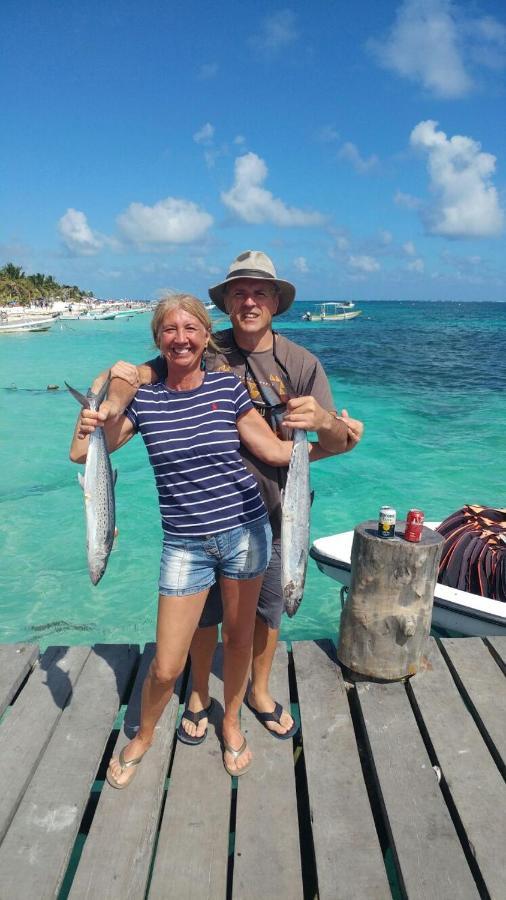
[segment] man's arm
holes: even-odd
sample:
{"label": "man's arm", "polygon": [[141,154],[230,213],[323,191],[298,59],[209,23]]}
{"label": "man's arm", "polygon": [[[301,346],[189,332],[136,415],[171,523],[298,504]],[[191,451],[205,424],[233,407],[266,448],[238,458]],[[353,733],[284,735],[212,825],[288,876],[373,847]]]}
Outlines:
{"label": "man's arm", "polygon": [[363,431],[363,423],[350,417],[345,409],[341,415],[323,409],[312,396],[294,398],[288,401],[286,414],[283,419],[283,425],[289,428],[301,428],[307,431],[316,432],[319,444],[323,453],[322,458],[343,453],[353,449],[361,438]]}
{"label": "man's arm", "polygon": [[[118,361],[110,368],[99,374],[95,379],[92,385],[92,390],[97,393],[110,371],[111,379],[107,399],[102,402],[100,410],[104,415],[103,421],[110,421],[118,423],[124,411],[135,395],[142,384],[154,383],[160,379],[160,374],[155,367],[156,360],[152,360],[138,366],[124,361]],[[87,422],[86,417],[78,419],[80,430],[76,432],[77,436],[82,438],[93,431],[92,422]]]}

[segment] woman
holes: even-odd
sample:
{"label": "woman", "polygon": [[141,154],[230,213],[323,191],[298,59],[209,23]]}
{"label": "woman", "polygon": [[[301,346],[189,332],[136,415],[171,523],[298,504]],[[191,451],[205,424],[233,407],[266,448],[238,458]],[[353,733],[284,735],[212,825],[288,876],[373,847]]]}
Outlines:
{"label": "woman", "polygon": [[130,783],[142,758],[151,745],[156,724],[173,692],[176,679],[182,670],[210,587],[219,576],[223,600],[224,690],[223,761],[229,775],[244,775],[253,758],[239,727],[239,713],[248,678],[256,609],[262,578],[270,557],[270,525],[255,479],[247,472],[239,453],[239,441],[262,460],[276,466],[288,465],[292,442],[280,441],[254,408],[245,389],[232,372],[205,372],[205,353],[211,338],[211,321],[202,303],[190,295],[177,295],[159,302],[151,322],[155,343],[167,362],[167,380],[141,388],[119,422],[104,422],[100,412],[82,409],[71,446],[70,458],[77,463],[86,459],[90,427],[104,425],[109,451],[117,450],[139,431],[145,441],[157,484],[164,537],[160,573],[156,653],[143,687],[139,732],[109,764],[107,779],[114,788],[124,788]]}

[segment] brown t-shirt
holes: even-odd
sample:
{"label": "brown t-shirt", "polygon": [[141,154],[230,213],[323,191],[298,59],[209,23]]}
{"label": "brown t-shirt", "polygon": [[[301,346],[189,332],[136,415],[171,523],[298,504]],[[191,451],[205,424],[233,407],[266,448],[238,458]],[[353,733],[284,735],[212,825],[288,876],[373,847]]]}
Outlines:
{"label": "brown t-shirt", "polygon": [[[304,348],[288,340],[279,334],[274,334],[274,348],[264,351],[245,351],[240,349],[235,342],[231,328],[214,336],[219,346],[218,352],[208,347],[207,356],[207,366],[212,371],[233,371],[245,385],[253,402],[266,418],[271,427],[275,428],[275,424],[264,401],[268,404],[280,403],[285,405],[290,397],[312,395],[323,409],[332,411],[334,407],[329,383],[322,366],[315,356]],[[281,469],[267,465],[252,455],[242,444],[241,453],[247,468],[257,479],[270,519],[274,540],[279,539],[281,531],[281,503],[280,492],[285,482],[287,469]],[[161,378],[166,376],[165,361],[160,357],[148,362]],[[277,430],[280,436],[288,440],[290,433]]]}

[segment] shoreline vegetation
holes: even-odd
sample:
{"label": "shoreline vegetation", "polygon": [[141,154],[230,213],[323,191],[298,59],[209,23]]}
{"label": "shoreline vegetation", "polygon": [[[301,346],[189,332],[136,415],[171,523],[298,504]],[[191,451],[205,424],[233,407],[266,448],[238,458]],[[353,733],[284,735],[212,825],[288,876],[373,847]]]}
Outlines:
{"label": "shoreline vegetation", "polygon": [[69,285],[59,284],[52,276],[39,273],[28,275],[21,268],[12,263],[8,263],[0,269],[0,305],[6,307],[14,305],[23,307],[37,305],[41,307],[51,305],[54,301],[72,302],[93,299],[93,292],[81,290],[77,285]]}

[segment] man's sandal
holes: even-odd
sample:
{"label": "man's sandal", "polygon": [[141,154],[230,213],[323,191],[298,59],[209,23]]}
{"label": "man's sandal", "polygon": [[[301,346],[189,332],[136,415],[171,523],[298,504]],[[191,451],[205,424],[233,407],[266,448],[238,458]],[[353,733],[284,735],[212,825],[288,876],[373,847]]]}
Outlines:
{"label": "man's sandal", "polygon": [[183,743],[189,745],[198,745],[204,742],[207,736],[208,731],[207,726],[203,735],[199,736],[194,735],[194,736],[188,734],[184,728],[182,723],[184,718],[196,725],[204,718],[209,718],[213,704],[213,700],[211,698],[209,705],[204,709],[196,713],[193,712],[186,707],[177,730],[177,738]]}
{"label": "man's sandal", "polygon": [[237,777],[241,776],[247,772],[251,766],[252,760],[247,765],[240,769],[231,769],[227,764],[225,760],[225,753],[227,752],[232,756],[235,762],[247,749],[247,742],[245,737],[238,751],[225,742],[223,744],[223,764],[228,774],[232,777]]}
{"label": "man's sandal", "polygon": [[120,751],[119,758],[119,763],[121,767],[121,774],[128,769],[131,769],[130,777],[126,781],[122,782],[117,781],[110,770],[110,763],[107,770],[106,779],[111,786],[116,789],[122,789],[127,787],[131,783],[137,772],[137,767],[140,763],[145,753],[134,759],[126,761],[124,755],[125,747]]}

